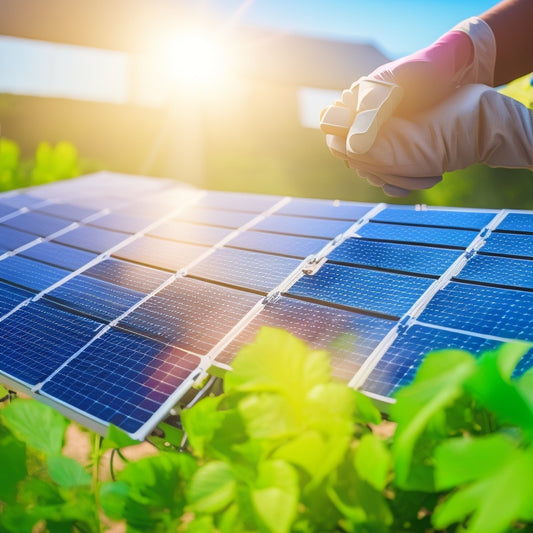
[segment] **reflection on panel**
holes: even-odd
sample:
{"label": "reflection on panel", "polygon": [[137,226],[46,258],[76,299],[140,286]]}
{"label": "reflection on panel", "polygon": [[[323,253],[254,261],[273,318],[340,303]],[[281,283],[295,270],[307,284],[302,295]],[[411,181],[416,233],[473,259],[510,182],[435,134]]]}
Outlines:
{"label": "reflection on panel", "polygon": [[424,322],[467,331],[513,339],[529,340],[533,342],[533,293],[517,290],[475,285],[466,283],[450,282],[446,287],[435,295],[419,318],[420,322]]}
{"label": "reflection on panel", "polygon": [[332,356],[332,369],[335,376],[347,381],[351,379],[365,360],[394,325],[395,321],[367,316],[348,311],[335,309],[319,304],[284,297],[266,306],[250,324],[217,358],[219,362],[229,364],[241,347],[252,342],[261,327],[266,326],[284,329],[303,340],[314,348],[327,350]]}
{"label": "reflection on panel", "polygon": [[113,424],[128,432],[132,433],[140,429],[198,366],[199,359],[185,352],[158,342],[121,331],[111,329],[85,349],[42,387],[42,392],[64,403],[82,411],[103,422]]}
{"label": "reflection on panel", "polygon": [[222,248],[217,250],[190,270],[189,274],[193,276],[258,291],[266,294],[278,286],[300,264],[300,260],[243,250]]}
{"label": "reflection on panel", "polygon": [[378,241],[371,241],[363,239],[349,238],[328,255],[328,259],[331,261],[355,265],[361,265],[384,269],[437,276],[442,275],[453,262],[461,255],[460,251],[438,248],[409,245],[403,245]]}
{"label": "reflection on panel", "polygon": [[255,304],[261,300],[261,296],[188,278],[178,278],[136,309],[118,324],[120,328],[141,333],[152,338],[159,339],[174,346],[200,354],[205,354],[227,334],[230,330]]}
{"label": "reflection on panel", "polygon": [[218,209],[212,209],[205,207],[193,206],[182,211],[176,218],[180,220],[201,224],[231,228],[236,229],[251,221],[257,215],[254,213],[250,213],[239,211],[230,211]]}
{"label": "reflection on panel", "polygon": [[148,234],[152,236],[174,241],[178,241],[209,246],[216,244],[226,237],[231,233],[230,229],[208,226],[204,226],[186,222],[168,221],[150,230]]}
{"label": "reflection on panel", "polygon": [[115,257],[175,272],[183,268],[191,262],[203,254],[208,248],[203,246],[174,242],[158,238],[145,236],[135,240],[124,247],[118,250],[113,254]]}
{"label": "reflection on panel", "polygon": [[99,228],[88,226],[80,226],[80,227],[66,233],[54,239],[54,241],[63,244],[77,248],[97,253],[102,253],[107,251],[128,238],[126,234],[106,230]]}
{"label": "reflection on panel", "polygon": [[59,309],[51,304],[41,300],[22,308],[1,322],[0,333],[0,372],[7,375],[16,380],[26,384],[32,386],[42,381],[82,347],[88,341],[96,334],[101,324]]}
{"label": "reflection on panel", "polygon": [[12,218],[4,222],[4,225],[9,226],[15,229],[40,236],[45,237],[57,232],[68,227],[72,222],[67,220],[35,212],[27,212]]}
{"label": "reflection on panel", "polygon": [[414,325],[396,339],[365,382],[362,391],[377,394],[385,397],[390,396],[400,388],[412,381],[422,361],[429,352],[450,348],[465,350],[477,355],[487,350],[495,348],[499,343],[495,341],[460,333],[447,331],[418,325]]}
{"label": "reflection on panel", "polygon": [[0,225],[0,244],[4,250],[14,250],[29,243],[39,238],[35,235],[24,232],[2,225]]}
{"label": "reflection on panel", "polygon": [[351,307],[362,310],[399,317],[405,314],[431,284],[433,280],[417,277],[350,267],[326,263],[314,276],[305,276],[295,283],[288,293],[290,294]]}
{"label": "reflection on panel", "polygon": [[18,255],[39,261],[43,263],[73,271],[78,269],[85,265],[95,258],[98,254],[52,242],[45,241],[22,251]]}
{"label": "reflection on panel", "polygon": [[197,201],[196,206],[201,207],[258,213],[265,211],[273,207],[282,198],[271,196],[241,193],[235,193],[216,191],[208,191],[202,198]]}
{"label": "reflection on panel", "polygon": [[38,207],[38,211],[62,218],[72,221],[79,222],[88,217],[94,215],[100,211],[100,209],[94,209],[72,204],[64,203],[53,203]]}
{"label": "reflection on panel", "polygon": [[346,220],[354,222],[366,214],[374,206],[370,205],[360,204],[349,202],[344,202],[316,199],[291,198],[291,201],[279,209],[277,213],[286,215],[290,215],[319,218]]}
{"label": "reflection on panel", "polygon": [[300,258],[304,258],[310,255],[318,253],[328,242],[322,239],[298,236],[278,234],[256,231],[245,231],[234,238],[226,245],[233,247],[246,249]]}
{"label": "reflection on panel", "polygon": [[41,263],[16,255],[15,255],[0,261],[0,280],[5,281],[36,292],[43,291],[71,273],[66,270]]}
{"label": "reflection on panel", "polygon": [[147,217],[130,215],[126,214],[111,213],[98,218],[91,222],[91,225],[114,231],[132,234],[136,233],[148,227],[156,219]]}
{"label": "reflection on panel", "polygon": [[298,235],[328,239],[331,239],[343,233],[353,225],[353,221],[346,221],[323,219],[318,220],[313,218],[279,215],[272,215],[254,226],[254,230],[294,235]]}

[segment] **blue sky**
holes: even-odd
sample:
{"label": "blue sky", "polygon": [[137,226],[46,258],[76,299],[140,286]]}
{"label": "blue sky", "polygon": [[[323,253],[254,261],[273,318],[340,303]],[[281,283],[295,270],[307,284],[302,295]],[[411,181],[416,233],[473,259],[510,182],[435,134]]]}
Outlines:
{"label": "blue sky", "polygon": [[400,57],[427,45],[458,22],[473,15],[478,15],[496,3],[492,0],[424,0],[284,0],[208,0],[206,3],[220,14],[228,17],[242,6],[242,22],[266,27],[283,29],[303,34],[346,40],[360,40],[372,42],[390,57]]}

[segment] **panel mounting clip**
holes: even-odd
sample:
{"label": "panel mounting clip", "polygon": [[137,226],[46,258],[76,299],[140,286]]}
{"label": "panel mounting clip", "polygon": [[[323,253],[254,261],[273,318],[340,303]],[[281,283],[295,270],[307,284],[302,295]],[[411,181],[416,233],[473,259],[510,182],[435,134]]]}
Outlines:
{"label": "panel mounting clip", "polygon": [[307,263],[306,263],[302,269],[302,272],[306,275],[310,276],[315,274],[323,265],[327,260],[327,256],[320,257],[322,258],[317,257],[313,258]]}

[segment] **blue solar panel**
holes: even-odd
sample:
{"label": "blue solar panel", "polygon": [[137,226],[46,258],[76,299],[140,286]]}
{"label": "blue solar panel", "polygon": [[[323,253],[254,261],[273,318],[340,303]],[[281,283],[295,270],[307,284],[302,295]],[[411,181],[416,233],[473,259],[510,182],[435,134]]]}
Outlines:
{"label": "blue solar panel", "polygon": [[459,279],[510,287],[525,288],[533,289],[533,260],[517,259],[507,257],[483,255],[477,255],[472,257],[457,277]]}
{"label": "blue solar panel", "polygon": [[385,397],[390,396],[400,388],[412,381],[421,362],[429,352],[450,348],[465,350],[477,355],[487,350],[494,349],[499,343],[495,341],[460,333],[415,325],[397,338],[385,354],[380,360],[373,371],[363,385],[363,391],[381,395]]}
{"label": "blue solar panel", "polygon": [[89,226],[81,226],[54,239],[55,242],[98,253],[102,253],[122,242],[129,237],[125,234],[111,231]]}
{"label": "blue solar panel", "polygon": [[96,278],[118,286],[124,287],[146,294],[150,293],[167,280],[171,274],[165,271],[139,265],[124,261],[111,258],[101,262],[83,272],[84,275]]}
{"label": "blue solar panel", "polygon": [[208,248],[203,246],[184,243],[180,243],[152,237],[143,237],[136,240],[115,252],[113,256],[123,259],[175,272],[183,268],[191,262],[201,256]]}
{"label": "blue solar panel", "polygon": [[272,215],[255,225],[253,229],[256,230],[293,235],[298,235],[328,239],[333,238],[343,233],[352,226],[353,222],[327,219],[327,220],[281,215]]}
{"label": "blue solar panel", "polygon": [[72,204],[64,203],[65,204],[53,203],[38,207],[38,211],[69,220],[79,222],[88,217],[94,215],[100,211],[100,209],[94,209]]}
{"label": "blue solar panel", "polygon": [[143,298],[145,294],[84,275],[79,275],[64,283],[47,294],[45,297],[53,301],[77,312],[85,314],[97,320],[110,321],[117,318]]}
{"label": "blue solar panel", "polygon": [[32,234],[32,233],[42,237],[46,237],[69,226],[72,222],[48,215],[35,212],[27,212],[12,218],[4,222],[4,225]]}
{"label": "blue solar panel", "polygon": [[42,301],[34,302],[14,313],[0,323],[0,371],[14,379],[31,386],[41,382],[53,372],[96,334],[101,325],[91,320],[62,310],[47,302]]}
{"label": "blue solar panel", "polygon": [[[56,403],[101,426],[112,423],[143,438],[165,414],[166,406],[181,396],[196,374],[202,356],[208,355],[223,368],[263,325],[286,328],[314,347],[331,351],[334,375],[346,381],[360,382],[359,368],[366,363],[378,364],[364,387],[366,391],[387,396],[411,378],[427,350],[453,345],[478,352],[504,339],[533,340],[533,214],[388,206],[380,210],[369,204],[197,190],[170,180],[102,173],[39,187],[35,197],[32,190],[0,196],[0,373],[26,391],[30,385]],[[377,348],[396,323],[414,308],[417,314],[382,358]],[[502,221],[475,255],[470,244],[483,242],[483,228],[498,219]],[[533,350],[520,363],[515,375],[533,367]],[[332,240],[358,223],[356,235],[340,243]],[[327,262],[305,263],[325,249]]]}
{"label": "blue solar panel", "polygon": [[482,253],[511,256],[530,258],[533,258],[533,235],[528,235],[505,233],[492,233],[481,250]]}
{"label": "blue solar panel", "polygon": [[125,332],[112,329],[90,345],[41,388],[42,392],[103,422],[113,424],[130,433],[138,431],[157,411],[161,406],[194,371],[201,360],[185,352],[158,342]]}
{"label": "blue solar panel", "polygon": [[231,233],[230,229],[208,226],[204,226],[186,222],[168,221],[149,231],[149,235],[165,239],[209,246],[219,242]]}
{"label": "blue solar panel", "polygon": [[16,255],[0,261],[0,280],[11,283],[36,292],[42,291],[67,276],[70,272],[63,269],[44,264]]}
{"label": "blue solar panel", "polygon": [[338,304],[362,310],[399,317],[406,313],[432,283],[430,279],[392,273],[376,271],[326,263],[314,276],[305,276],[295,283],[287,293],[320,301]]}
{"label": "blue solar panel", "polygon": [[182,349],[191,351],[198,354],[205,354],[218,343],[261,298],[261,296],[188,278],[179,278],[140,306],[117,325],[121,328],[140,333],[152,338],[158,339]]}
{"label": "blue solar panel", "polygon": [[243,346],[252,342],[260,328],[264,326],[283,328],[300,338],[315,348],[328,350],[332,354],[333,372],[335,376],[349,382],[361,365],[395,324],[394,321],[359,314],[345,310],[341,310],[310,302],[281,297],[280,299],[266,306],[261,312],[249,325],[216,359],[219,362],[228,364]]}
{"label": "blue solar panel", "polygon": [[388,207],[377,214],[372,220],[383,222],[391,222],[395,223],[452,228],[473,229],[480,230],[490,222],[494,217],[495,213],[464,211],[442,210],[418,210],[411,206],[406,207]]}
{"label": "blue solar panel", "polygon": [[428,323],[486,335],[492,335],[510,339],[516,339],[533,341],[533,293],[517,290],[475,285],[466,283],[450,282],[446,287],[435,295],[419,318],[420,322]]}
{"label": "blue solar panel", "polygon": [[317,253],[329,242],[321,239],[306,237],[267,233],[258,231],[247,231],[240,234],[228,242],[228,246],[294,257],[301,258]]}
{"label": "blue solar panel", "polygon": [[277,213],[287,215],[292,215],[308,217],[346,220],[354,222],[364,216],[373,206],[362,204],[324,200],[312,199],[293,199],[290,202],[278,210]]}
{"label": "blue solar panel", "polygon": [[213,209],[198,207],[190,207],[179,214],[176,218],[182,220],[195,223],[216,226],[232,228],[238,228],[251,221],[257,215],[254,213],[249,213],[238,211],[232,211]]}
{"label": "blue solar panel", "polygon": [[73,271],[85,265],[95,258],[97,255],[93,253],[52,242],[43,242],[22,251],[19,255],[55,266]]}
{"label": "blue solar panel", "polygon": [[19,231],[0,224],[0,242],[2,246],[5,250],[14,250],[31,242],[39,238],[35,235],[24,232]]}
{"label": "blue solar panel", "polygon": [[401,243],[415,243],[439,246],[461,248],[467,248],[478,234],[476,231],[448,229],[442,228],[393,224],[381,223],[374,223],[370,222],[359,229],[357,233],[362,237],[369,239],[398,242]]}
{"label": "blue solar panel", "polygon": [[24,301],[34,296],[34,293],[15,287],[6,283],[0,282],[0,318],[12,310],[18,305]]}
{"label": "blue solar panel", "polygon": [[330,261],[354,265],[361,265],[384,269],[437,276],[442,275],[453,262],[461,255],[460,251],[439,248],[423,247],[412,245],[403,245],[378,241],[371,241],[363,239],[349,238],[331,252],[327,257]]}
{"label": "blue solar panel", "polygon": [[278,286],[300,264],[299,260],[250,251],[223,248],[216,251],[188,272],[192,276],[258,291],[266,294]]}
{"label": "blue solar panel", "polygon": [[146,228],[155,220],[152,218],[123,214],[111,213],[101,217],[99,217],[89,224],[99,227],[114,231],[133,234]]}
{"label": "blue solar panel", "polygon": [[533,233],[533,213],[509,213],[498,226],[495,231],[507,231],[516,232]]}

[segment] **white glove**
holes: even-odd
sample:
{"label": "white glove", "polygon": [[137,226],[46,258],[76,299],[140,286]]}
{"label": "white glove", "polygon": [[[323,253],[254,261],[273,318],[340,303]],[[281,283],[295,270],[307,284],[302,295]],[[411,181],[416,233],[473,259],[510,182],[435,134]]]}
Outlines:
{"label": "white glove", "polygon": [[347,161],[349,166],[356,169],[372,183],[383,187],[386,193],[393,195],[405,195],[409,190],[429,188],[439,181],[444,172],[465,168],[476,163],[484,163],[493,167],[520,168],[533,168],[533,112],[522,104],[484,85],[468,85],[458,89],[445,101],[410,118],[391,117],[383,125],[373,143],[363,154],[357,141],[356,151],[351,148],[349,135],[346,144],[340,136],[327,135],[327,143],[331,150]]}

